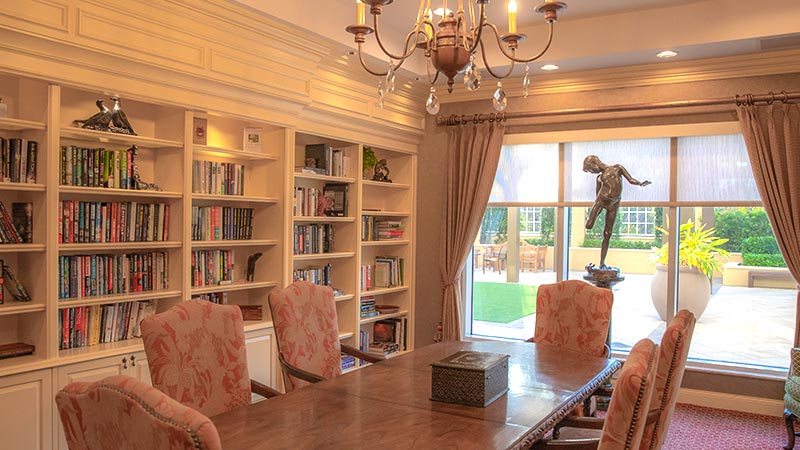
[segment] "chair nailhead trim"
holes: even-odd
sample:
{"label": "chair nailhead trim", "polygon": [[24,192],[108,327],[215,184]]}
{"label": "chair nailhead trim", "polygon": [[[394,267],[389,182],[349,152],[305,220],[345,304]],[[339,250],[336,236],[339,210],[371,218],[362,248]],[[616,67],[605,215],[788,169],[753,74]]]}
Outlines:
{"label": "chair nailhead trim", "polygon": [[647,368],[640,382],[640,386],[635,404],[631,422],[626,439],[625,450],[631,450],[631,446],[634,432],[639,419],[639,414],[644,395],[644,391],[646,390],[647,379],[653,366],[653,360],[656,354],[655,350],[651,352]]}
{"label": "chair nailhead trim", "polygon": [[[663,412],[666,406],[667,400],[667,394],[671,385],[677,359],[678,355],[682,349],[682,341],[684,336],[684,332],[679,332],[676,342],[675,348],[673,352],[669,371],[665,383],[664,395],[662,397],[659,411]],[[655,437],[657,434],[660,427],[661,414],[659,414],[654,424],[653,435],[650,444],[650,450],[655,450],[656,441]]]}

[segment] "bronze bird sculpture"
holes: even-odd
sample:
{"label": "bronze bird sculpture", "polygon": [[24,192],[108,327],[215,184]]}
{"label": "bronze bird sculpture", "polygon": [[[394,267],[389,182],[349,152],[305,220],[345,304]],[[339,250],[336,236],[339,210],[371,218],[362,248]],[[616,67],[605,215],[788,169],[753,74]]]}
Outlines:
{"label": "bronze bird sculpture", "polygon": [[121,108],[118,95],[110,98],[115,102],[111,116],[114,128],[112,131],[124,134],[136,135],[131,124],[130,124],[125,113]]}
{"label": "bronze bird sculpture", "polygon": [[109,125],[112,120],[112,111],[105,106],[103,99],[98,99],[96,102],[99,112],[84,120],[75,120],[74,123],[81,124],[81,127],[85,129],[89,129],[101,131],[109,131],[110,129]]}

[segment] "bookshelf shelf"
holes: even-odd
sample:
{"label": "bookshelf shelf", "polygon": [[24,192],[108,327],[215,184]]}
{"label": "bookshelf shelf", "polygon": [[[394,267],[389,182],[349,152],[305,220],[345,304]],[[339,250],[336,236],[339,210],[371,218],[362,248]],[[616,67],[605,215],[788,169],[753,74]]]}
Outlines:
{"label": "bookshelf shelf", "polygon": [[407,350],[403,351],[399,351],[391,353],[385,356],[386,359],[390,359],[410,352]]}
{"label": "bookshelf shelf", "polygon": [[0,191],[7,191],[44,192],[46,189],[45,185],[37,183],[26,183],[4,182],[0,182]]}
{"label": "bookshelf shelf", "polygon": [[398,292],[402,292],[407,290],[410,288],[407,286],[399,286],[395,287],[385,288],[381,288],[370,290],[360,292],[360,297],[371,296],[376,296],[394,293]]}
{"label": "bookshelf shelf", "polygon": [[191,294],[195,295],[214,292],[227,292],[265,288],[274,287],[278,285],[278,283],[273,281],[255,282],[246,282],[240,281],[225,285],[217,285],[198,287],[191,287]]}
{"label": "bookshelf shelf", "polygon": [[17,131],[40,130],[46,130],[47,128],[46,124],[42,122],[33,121],[4,117],[0,119],[0,130]]}
{"label": "bookshelf shelf", "polygon": [[243,247],[258,246],[274,246],[279,244],[278,240],[268,239],[254,239],[252,240],[220,240],[198,241],[192,241],[191,245],[193,249],[214,248]]}
{"label": "bookshelf shelf", "polygon": [[11,295],[6,295],[6,303],[0,306],[0,316],[23,314],[35,312],[45,311],[46,305],[38,303],[28,302],[16,302]]}
{"label": "bookshelf shelf", "polygon": [[388,240],[366,241],[362,241],[360,245],[370,247],[381,246],[404,245],[410,244],[410,240],[402,239],[403,240],[399,239],[395,240]]}
{"label": "bookshelf shelf", "polygon": [[181,241],[149,241],[145,242],[127,242],[105,243],[77,244],[59,244],[59,252],[98,252],[128,250],[132,251],[156,249],[170,249],[179,248],[183,245]]}
{"label": "bookshelf shelf", "polygon": [[79,347],[63,350],[59,350],[59,360],[67,363],[80,362],[88,358],[93,359],[143,351],[143,344],[141,338],[131,338],[131,339],[99,344],[91,346]]}
{"label": "bookshelf shelf", "polygon": [[3,359],[0,359],[0,377],[8,375],[36,370],[41,368],[45,368],[52,364],[47,359],[43,354],[43,351],[37,348],[34,354]]}
{"label": "bookshelf shelf", "polygon": [[322,216],[293,216],[293,222],[304,223],[347,223],[356,221],[354,217],[344,217]]}
{"label": "bookshelf shelf", "polygon": [[142,136],[126,135],[122,134],[77,128],[67,127],[62,127],[60,133],[62,138],[66,138],[97,143],[121,145],[125,146],[136,145],[141,148],[174,148],[179,149],[183,148],[183,143],[178,141]]}
{"label": "bookshelf shelf", "polygon": [[243,160],[248,160],[255,161],[259,160],[272,161],[278,161],[278,157],[271,155],[262,153],[250,152],[242,150],[200,145],[194,145],[193,150],[194,154],[200,156],[217,156],[227,158],[233,158]]}
{"label": "bookshelf shelf", "polygon": [[332,253],[303,254],[294,255],[294,260],[297,261],[317,260],[326,259],[333,259],[350,258],[355,256],[355,252],[334,252]]}
{"label": "bookshelf shelf", "polygon": [[278,198],[272,197],[248,196],[222,195],[192,193],[192,200],[200,200],[218,203],[253,203],[274,204],[279,202]]}
{"label": "bookshelf shelf", "polygon": [[356,182],[355,178],[339,177],[324,175],[314,174],[294,173],[294,178],[297,180],[311,180],[329,182],[347,183],[351,184]]}
{"label": "bookshelf shelf", "polygon": [[337,302],[349,300],[354,298],[355,296],[351,294],[347,295],[335,296],[334,299]]}
{"label": "bookshelf shelf", "polygon": [[46,250],[46,244],[37,244],[33,243],[31,244],[0,244],[0,253],[9,253],[13,252],[17,253],[28,252],[42,252]]}
{"label": "bookshelf shelf", "polygon": [[361,216],[368,216],[391,217],[409,217],[411,213],[407,212],[387,211],[373,211],[363,210]]}
{"label": "bookshelf shelf", "polygon": [[405,189],[409,189],[412,187],[408,184],[402,183],[396,183],[392,182],[392,183],[376,181],[366,180],[361,180],[363,187],[378,187],[382,188]]}
{"label": "bookshelf shelf", "polygon": [[130,293],[101,296],[63,299],[58,300],[58,309],[63,309],[75,307],[96,305],[103,304],[108,304],[146,300],[153,300],[177,297],[181,296],[181,290],[157,290],[153,291],[149,291]]}
{"label": "bookshelf shelf", "polygon": [[163,198],[170,199],[178,199],[182,198],[183,194],[179,192],[138,190],[96,187],[68,186],[63,185],[59,187],[59,194],[78,194],[82,196],[113,197],[146,198],[150,198],[159,199]]}
{"label": "bookshelf shelf", "polygon": [[351,338],[354,336],[354,333],[350,332],[345,332],[347,333],[340,333],[339,336],[339,341]]}
{"label": "bookshelf shelf", "polygon": [[402,310],[396,313],[386,314],[380,314],[376,316],[365,318],[360,319],[360,324],[365,324],[372,323],[377,321],[391,318],[400,317],[404,316],[408,314],[408,310]]}

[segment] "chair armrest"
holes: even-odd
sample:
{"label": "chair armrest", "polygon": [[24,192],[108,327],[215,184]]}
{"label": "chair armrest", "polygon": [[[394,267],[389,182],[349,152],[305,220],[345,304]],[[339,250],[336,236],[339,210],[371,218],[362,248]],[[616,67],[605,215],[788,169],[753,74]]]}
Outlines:
{"label": "chair armrest", "polygon": [[286,361],[283,357],[283,355],[279,353],[279,362],[283,370],[289,375],[302,380],[306,381],[310,383],[316,383],[324,380],[324,378],[312,373],[298,368],[293,366]]}
{"label": "chair armrest", "polygon": [[604,423],[604,418],[590,417],[567,416],[558,423],[557,428],[569,427],[589,429],[602,430]]}
{"label": "chair armrest", "polygon": [[251,387],[251,392],[259,395],[266,398],[270,398],[275,397],[282,394],[280,392],[269,387],[257,381],[250,379]]}
{"label": "chair armrest", "polygon": [[554,449],[569,450],[597,450],[599,443],[599,439],[546,439],[535,443],[532,448],[534,450],[550,450]]}
{"label": "chair armrest", "polygon": [[361,351],[351,346],[345,344],[341,344],[341,351],[349,355],[356,357],[360,359],[371,363],[375,363],[380,362],[385,360],[385,358],[381,356],[369,354]]}
{"label": "chair armrest", "polygon": [[795,360],[796,361],[800,362],[800,348],[791,348],[791,358],[790,371],[789,376],[800,376],[800,364],[794,364]]}

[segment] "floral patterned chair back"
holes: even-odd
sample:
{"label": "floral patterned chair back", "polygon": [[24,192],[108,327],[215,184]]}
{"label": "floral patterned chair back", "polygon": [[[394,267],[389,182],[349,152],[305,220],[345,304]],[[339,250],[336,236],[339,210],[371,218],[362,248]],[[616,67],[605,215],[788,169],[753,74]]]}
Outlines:
{"label": "floral patterned chair back", "polygon": [[614,390],[605,420],[601,437],[597,450],[634,450],[639,448],[643,434],[649,405],[651,401],[658,358],[658,346],[650,340],[645,338],[636,343],[630,352],[622,368]]}
{"label": "floral patterned chair back", "polygon": [[612,292],[608,289],[599,288],[579,280],[567,280],[556,283],[539,285],[537,293],[535,331],[533,341],[539,344],[545,344],[596,356],[606,355],[606,341],[609,330],[613,298]]}
{"label": "floral patterned chair back", "polygon": [[[304,371],[329,379],[341,375],[341,351],[335,302],[333,292],[330,287],[316,285],[309,282],[295,282],[283,289],[273,289],[268,295],[278,350],[282,358],[289,364]],[[311,383],[289,375],[284,371],[285,388],[288,392]]]}
{"label": "floral patterned chair back", "polygon": [[661,449],[664,443],[671,418],[677,399],[678,391],[680,387],[684,372],[690,344],[696,320],[692,312],[686,310],[682,310],[677,313],[664,332],[660,346],[660,354],[656,373],[655,386],[650,407],[650,411],[659,411],[656,421],[646,425],[640,448],[640,450],[650,450]]}
{"label": "floral patterned chair back", "polygon": [[162,313],[151,316],[141,322],[141,330],[153,385],[181,403],[196,409],[209,417],[250,404],[250,381],[248,372],[242,314],[239,308],[233,305],[220,305],[202,300],[190,300],[182,302]]}
{"label": "floral patterned chair back", "polygon": [[130,450],[153,449],[178,450],[188,449],[221,450],[220,438],[213,423],[203,414],[172,399],[162,392],[136,379],[122,375],[115,375],[93,383],[72,382],[58,392],[55,399],[63,426],[69,450]]}

